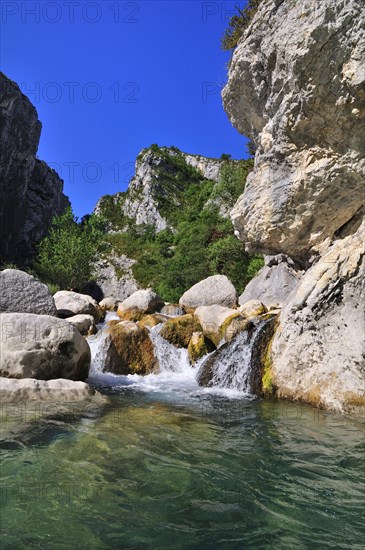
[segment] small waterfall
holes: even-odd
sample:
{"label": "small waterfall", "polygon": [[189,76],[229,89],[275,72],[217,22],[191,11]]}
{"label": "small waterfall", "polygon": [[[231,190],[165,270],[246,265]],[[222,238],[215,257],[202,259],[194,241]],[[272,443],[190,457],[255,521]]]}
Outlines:
{"label": "small waterfall", "polygon": [[272,320],[258,322],[252,329],[240,333],[230,342],[224,344],[206,359],[201,366],[198,376],[199,384],[210,387],[217,387],[235,390],[248,397],[252,397],[256,392],[258,386],[262,383],[257,381],[260,377],[260,362],[257,356],[261,347],[262,338],[269,332],[266,329]]}
{"label": "small waterfall", "polygon": [[107,322],[113,319],[119,319],[115,313],[108,313],[104,323],[98,325],[98,333],[88,339],[91,350],[91,366],[89,376],[90,382],[101,383],[113,386],[126,386],[137,387],[144,392],[157,391],[170,392],[171,390],[187,392],[198,390],[198,385],[207,387],[203,391],[214,392],[222,392],[229,397],[232,392],[241,396],[252,397],[261,385],[259,351],[263,338],[267,336],[265,328],[270,321],[262,321],[255,325],[249,330],[241,332],[230,342],[224,344],[215,351],[199,360],[193,367],[190,363],[187,350],[183,348],[178,349],[163,338],[160,334],[162,323],[148,330],[160,368],[159,373],[140,376],[136,374],[130,375],[118,375],[105,372],[105,367],[108,359],[109,337],[107,330]]}
{"label": "small waterfall", "polygon": [[94,377],[103,373],[106,361],[109,344],[109,336],[107,332],[107,323],[112,320],[120,319],[116,313],[112,312],[107,312],[104,322],[97,325],[98,332],[94,335],[88,338],[91,354],[91,362],[89,374],[89,377]]}
{"label": "small waterfall", "polygon": [[233,389],[248,394],[250,393],[249,381],[250,377],[251,344],[248,330],[238,334],[231,343],[223,345],[219,352],[219,360],[215,362],[215,367],[213,370],[213,374],[210,385]]}
{"label": "small waterfall", "polygon": [[159,335],[163,324],[160,324],[150,329],[150,338],[154,344],[155,355],[159,362],[160,369],[160,373],[180,373],[184,371],[191,371],[192,367],[189,361],[187,349],[181,348],[177,348]]}

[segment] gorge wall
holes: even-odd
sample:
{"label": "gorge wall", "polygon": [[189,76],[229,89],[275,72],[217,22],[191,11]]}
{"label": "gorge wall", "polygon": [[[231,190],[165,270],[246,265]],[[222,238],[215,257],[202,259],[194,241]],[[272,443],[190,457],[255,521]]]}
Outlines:
{"label": "gorge wall", "polygon": [[20,91],[19,87],[2,73],[0,73],[0,231],[0,262],[13,262],[20,266],[26,266],[35,255],[37,244],[46,235],[54,215],[61,214],[69,203],[68,199],[63,193],[63,182],[54,170],[36,157],[41,131],[41,125],[35,108],[26,96]]}
{"label": "gorge wall", "polygon": [[264,0],[236,47],[230,66],[228,82],[222,93],[225,109],[233,125],[242,133],[251,137],[257,146],[254,171],[248,176],[244,193],[237,202],[231,214],[236,233],[246,244],[246,249],[270,255],[283,254],[305,271],[288,297],[280,314],[278,326],[270,347],[270,385],[279,396],[306,401],[316,405],[340,411],[354,411],[365,405],[364,355],[364,289],[363,285],[364,253],[365,111],[365,12],[362,0]]}
{"label": "gorge wall", "polygon": [[240,289],[250,274],[243,272],[249,268],[250,257],[243,255],[243,245],[235,239],[229,213],[239,195],[243,192],[246,177],[253,165],[253,160],[232,160],[225,155],[220,159],[185,153],[174,147],[160,147],[155,144],[142,150],[136,159],[134,175],[126,191],[101,197],[96,206],[95,213],[100,214],[107,220],[108,229],[107,242],[109,246],[95,267],[97,285],[105,296],[112,296],[118,300],[123,300],[140,287],[151,286],[171,301],[178,300],[182,293],[201,279],[226,269],[225,275],[236,278],[235,282]]}

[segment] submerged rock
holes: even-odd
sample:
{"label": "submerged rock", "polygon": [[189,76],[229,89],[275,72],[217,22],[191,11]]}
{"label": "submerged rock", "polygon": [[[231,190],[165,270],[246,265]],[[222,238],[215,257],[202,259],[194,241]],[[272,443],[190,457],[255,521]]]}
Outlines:
{"label": "submerged rock", "polygon": [[224,275],[213,275],[197,283],[183,294],[179,301],[179,305],[187,309],[194,309],[201,306],[205,306],[218,305],[226,307],[235,307],[237,304],[237,293],[231,281]]}
{"label": "submerged rock", "polygon": [[55,403],[77,401],[87,399],[95,395],[95,390],[87,384],[81,381],[73,381],[64,379],[44,380],[37,380],[33,378],[15,379],[0,377],[0,401],[3,403],[21,403],[29,401],[50,401]]}
{"label": "submerged rock", "polygon": [[54,300],[47,286],[36,279],[24,271],[13,269],[6,269],[0,272],[0,312],[18,312],[51,315],[56,315],[56,308]]}
{"label": "submerged rock", "polygon": [[0,318],[1,342],[0,365],[0,376],[14,378],[35,378],[45,380],[60,378],[75,380],[83,380],[87,378],[90,365],[90,349],[88,344],[75,327],[66,321],[52,316],[26,313],[1,313]]}
{"label": "submerged rock", "polygon": [[96,323],[98,323],[102,317],[102,313],[97,302],[93,298],[88,295],[70,291],[62,291],[58,291],[54,296],[55,303],[58,311],[59,309],[62,313],[62,318],[69,317],[78,314],[87,314],[92,315]]}

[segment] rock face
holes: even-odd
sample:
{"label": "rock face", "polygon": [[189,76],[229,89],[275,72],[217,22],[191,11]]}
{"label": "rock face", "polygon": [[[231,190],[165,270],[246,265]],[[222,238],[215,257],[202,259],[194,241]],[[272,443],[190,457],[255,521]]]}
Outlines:
{"label": "rock face", "polygon": [[[252,169],[252,160],[212,159],[196,155],[187,154],[174,147],[160,147],[153,145],[139,152],[135,165],[135,174],[131,180],[127,191],[101,197],[95,208],[95,213],[102,215],[107,221],[107,229],[110,234],[109,248],[95,266],[95,275],[97,283],[103,293],[121,301],[140,288],[152,284],[142,276],[144,270],[139,267],[147,261],[150,253],[147,246],[146,256],[141,257],[142,240],[160,242],[153,263],[166,262],[167,270],[174,260],[181,252],[181,245],[174,243],[173,233],[179,243],[179,235],[186,230],[179,223],[185,217],[189,219],[192,236],[196,225],[197,231],[201,230],[196,214],[190,215],[196,208],[200,212],[208,210],[222,218],[229,218],[229,212],[244,187],[247,173]],[[212,218],[208,245],[224,237],[227,230],[217,232]],[[178,297],[170,295],[169,300],[176,301]]]}
{"label": "rock face", "polygon": [[26,96],[22,94],[18,86],[0,72],[0,138],[1,144],[0,155],[0,262],[14,262],[18,265],[25,265],[34,257],[37,243],[46,235],[54,215],[61,214],[69,203],[63,192],[63,182],[57,173],[36,157],[41,131],[41,126],[36,110]]}
{"label": "rock face", "polygon": [[54,300],[46,285],[42,283],[29,274],[19,270],[11,269],[6,269],[0,273],[0,313],[5,312],[33,313],[35,314],[56,315],[56,308]]}
{"label": "rock face", "polygon": [[[166,185],[165,176],[177,176],[184,167],[189,166],[193,168],[204,178],[218,182],[223,161],[218,159],[210,159],[197,155],[188,154],[173,148],[163,147],[159,148],[151,146],[151,148],[143,149],[138,156],[135,165],[135,173],[130,182],[127,193],[118,193],[112,197],[108,196],[101,197],[95,208],[95,213],[103,213],[110,221],[113,229],[122,229],[129,220],[133,220],[136,225],[146,224],[155,226],[157,232],[165,229],[171,225],[163,211],[162,204],[166,199],[172,203],[176,203],[178,194],[180,190],[178,183]],[[116,206],[120,211],[118,221],[115,215],[108,215]],[[180,164],[173,162],[175,157],[180,160]]]}
{"label": "rock face", "polygon": [[90,349],[88,344],[76,328],[66,321],[58,318],[46,315],[38,315],[27,313],[1,313],[0,318],[1,339],[0,360],[0,376],[11,378],[34,378],[45,380],[60,378],[75,380],[83,380],[87,378],[90,365]]}
{"label": "rock face", "polygon": [[92,315],[97,323],[100,321],[101,315],[101,309],[96,301],[88,295],[70,291],[58,291],[54,296],[55,303],[57,308],[57,311],[62,312],[62,317],[72,317],[73,315],[82,314]]}
{"label": "rock face", "polygon": [[116,301],[122,301],[138,290],[139,290],[139,286],[132,273],[132,267],[135,261],[123,255],[118,256],[113,255],[108,260],[104,259],[99,259],[95,265],[94,270],[98,285],[103,293],[104,296],[112,297]]}
{"label": "rock face", "polygon": [[197,283],[183,294],[179,301],[180,306],[186,308],[196,308],[201,306],[220,305],[226,307],[235,307],[237,304],[237,293],[234,287],[227,277],[223,275],[213,275]]}
{"label": "rock face", "polygon": [[[257,147],[254,170],[248,177],[244,193],[239,199],[231,215],[237,234],[246,244],[247,250],[276,255],[282,253],[293,259],[307,271],[284,299],[284,305],[272,343],[272,382],[279,395],[340,411],[353,411],[365,405],[363,348],[363,296],[360,273],[364,251],[359,229],[363,219],[365,163],[365,42],[363,33],[365,14],[362,0],[291,2],[287,0],[263,0],[250,26],[244,33],[233,55],[228,82],[223,92],[223,103],[232,122],[240,132],[252,137]],[[265,301],[266,288],[263,271],[250,285],[250,297]],[[262,293],[254,294],[255,283],[262,286]]]}
{"label": "rock face", "polygon": [[232,122],[241,133],[252,136],[258,147],[254,171],[248,178],[244,194],[239,200],[232,214],[234,225],[249,249],[271,254],[283,253],[300,260],[308,255],[313,247],[330,238],[357,215],[363,204],[363,185],[365,170],[364,101],[364,60],[365,50],[363,32],[365,14],[362,0],[325,1],[292,3],[287,0],[263,0],[250,28],[246,31],[234,53],[229,73],[229,81],[223,92],[224,106]]}
{"label": "rock face", "polygon": [[305,273],[296,291],[290,298],[281,313],[279,327],[275,334],[272,344],[272,382],[278,389],[279,396],[304,400],[316,405],[341,411],[357,411],[365,406],[364,384],[365,370],[364,360],[365,354],[364,337],[365,331],[364,308],[364,245],[365,233],[363,224],[361,229],[355,234],[334,242],[316,264]]}
{"label": "rock face", "polygon": [[276,260],[270,259],[266,265],[262,269],[246,286],[244,291],[239,298],[239,303],[241,306],[251,300],[259,300],[265,305],[267,309],[282,307],[293,290],[297,287],[299,279],[303,272],[296,270],[284,260],[277,263],[272,263]]}

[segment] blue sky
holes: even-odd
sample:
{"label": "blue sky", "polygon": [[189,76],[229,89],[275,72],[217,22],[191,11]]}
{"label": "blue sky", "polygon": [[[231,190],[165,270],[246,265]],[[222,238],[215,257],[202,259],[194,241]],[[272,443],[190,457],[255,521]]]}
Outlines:
{"label": "blue sky", "polygon": [[37,109],[43,128],[38,156],[56,168],[65,182],[65,192],[70,197],[75,213],[79,216],[92,211],[100,195],[125,190],[133,173],[134,161],[140,149],[154,143],[177,146],[183,151],[215,157],[225,152],[236,158],[245,158],[247,140],[232,127],[222,107],[220,91],[227,78],[226,66],[231,53],[220,50],[220,39],[237,2],[140,0],[136,2],[109,0],[95,2],[78,0],[60,1],[3,1],[1,5],[1,40],[0,65],[3,72],[18,83]]}

